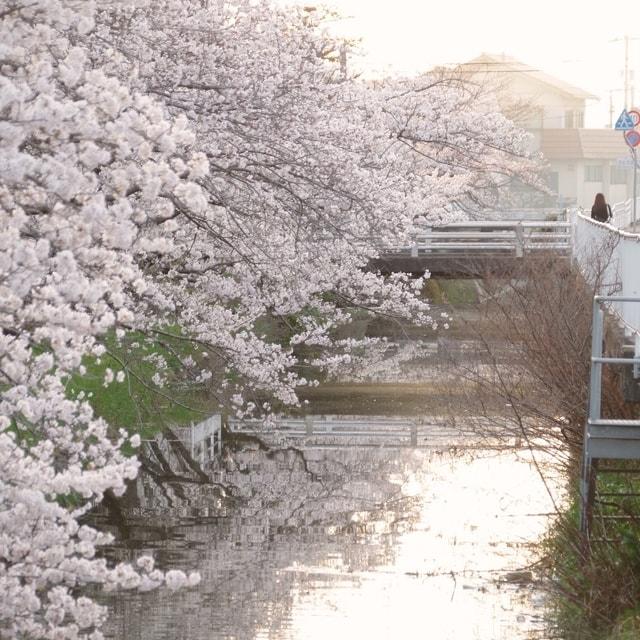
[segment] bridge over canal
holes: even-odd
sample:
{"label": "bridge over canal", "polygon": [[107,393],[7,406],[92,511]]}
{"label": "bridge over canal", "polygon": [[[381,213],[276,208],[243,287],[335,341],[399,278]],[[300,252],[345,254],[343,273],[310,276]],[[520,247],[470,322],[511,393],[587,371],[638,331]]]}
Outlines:
{"label": "bridge over canal", "polygon": [[481,276],[488,273],[501,274],[509,273],[526,256],[532,257],[553,256],[568,259],[572,254],[574,224],[569,221],[523,220],[481,220],[450,223],[442,226],[421,228],[412,238],[411,242],[404,246],[384,248],[379,258],[370,262],[370,268],[386,273],[402,272],[422,275],[426,271],[437,277],[468,277]]}

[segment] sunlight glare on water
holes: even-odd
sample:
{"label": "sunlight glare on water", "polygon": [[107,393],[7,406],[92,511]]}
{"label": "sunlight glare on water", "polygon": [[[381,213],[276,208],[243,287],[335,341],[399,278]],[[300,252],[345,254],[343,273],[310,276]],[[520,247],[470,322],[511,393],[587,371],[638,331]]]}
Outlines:
{"label": "sunlight glare on water", "polygon": [[[253,496],[239,518],[232,513],[213,524],[180,527],[174,539],[161,543],[155,553],[161,566],[197,568],[204,577],[199,588],[175,593],[124,594],[113,596],[110,637],[129,640],[209,640],[214,639],[327,640],[432,638],[436,640],[518,640],[544,638],[542,620],[544,600],[540,587],[531,581],[526,569],[535,558],[533,545],[545,531],[553,504],[527,452],[442,453],[414,450],[309,451],[308,465],[334,464],[346,477],[338,482],[325,471],[320,482],[309,482],[298,468],[296,476],[279,468],[271,481],[258,470],[273,458],[246,457],[240,473],[225,480],[247,478],[248,486],[263,488],[264,496]],[[522,584],[512,576],[526,575]]]}
{"label": "sunlight glare on water", "polygon": [[[533,559],[528,547],[544,533],[548,513],[554,507],[533,465],[527,460],[510,453],[475,459],[444,459],[430,465],[422,484],[414,477],[402,488],[410,495],[422,495],[421,521],[398,540],[394,562],[354,575],[334,560],[332,566],[291,566],[286,569],[300,578],[293,588],[294,600],[287,638],[314,640],[353,638],[356,629],[357,636],[371,640],[393,638],[435,638],[439,640],[493,640],[525,638],[539,625],[530,596],[532,590],[495,582],[507,572],[522,569]],[[272,637],[267,629],[262,629],[256,637]],[[346,573],[350,580],[339,580]]]}

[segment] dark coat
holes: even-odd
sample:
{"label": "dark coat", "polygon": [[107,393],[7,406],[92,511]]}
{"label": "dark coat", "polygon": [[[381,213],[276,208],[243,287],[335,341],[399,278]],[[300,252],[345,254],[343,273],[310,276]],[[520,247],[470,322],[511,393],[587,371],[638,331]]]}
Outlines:
{"label": "dark coat", "polygon": [[612,214],[610,206],[606,204],[597,208],[594,204],[591,210],[591,218],[598,221],[602,222],[606,222],[612,218]]}

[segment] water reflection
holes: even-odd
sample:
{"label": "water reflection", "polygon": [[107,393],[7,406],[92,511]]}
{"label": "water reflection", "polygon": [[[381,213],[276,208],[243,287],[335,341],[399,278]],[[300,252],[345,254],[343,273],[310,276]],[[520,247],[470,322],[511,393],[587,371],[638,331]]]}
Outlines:
{"label": "water reflection", "polygon": [[[452,455],[414,449],[326,449],[267,451],[256,447],[228,454],[213,471],[214,480],[234,495],[232,502],[211,487],[190,487],[182,501],[148,491],[131,511],[130,540],[110,550],[117,557],[135,557],[141,550],[151,550],[161,566],[199,569],[203,579],[198,589],[174,593],[118,594],[108,600],[112,613],[107,636],[125,639],[272,639],[277,640],[423,638],[467,640],[514,640],[541,636],[541,597],[522,570],[532,561],[531,544],[544,530],[552,502],[525,453],[499,452]],[[142,514],[151,506],[157,519],[150,528]]]}

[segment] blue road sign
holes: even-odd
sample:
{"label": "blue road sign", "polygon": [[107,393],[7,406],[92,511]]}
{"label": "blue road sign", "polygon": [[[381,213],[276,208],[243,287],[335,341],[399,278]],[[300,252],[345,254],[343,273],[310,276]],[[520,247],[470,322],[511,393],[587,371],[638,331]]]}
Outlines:
{"label": "blue road sign", "polygon": [[615,130],[619,130],[624,131],[632,130],[635,126],[632,118],[625,108],[623,110],[615,124]]}

